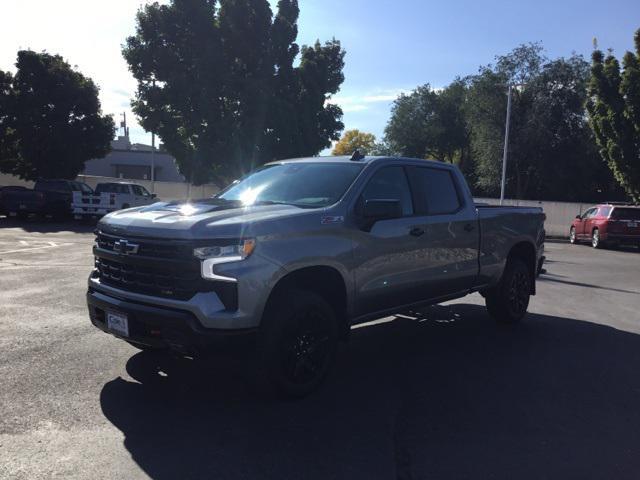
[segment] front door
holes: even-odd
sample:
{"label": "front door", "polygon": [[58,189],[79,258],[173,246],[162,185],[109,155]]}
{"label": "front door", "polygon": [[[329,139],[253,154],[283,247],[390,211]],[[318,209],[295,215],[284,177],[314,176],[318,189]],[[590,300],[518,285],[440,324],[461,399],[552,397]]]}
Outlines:
{"label": "front door", "polygon": [[415,216],[411,194],[405,168],[401,166],[387,166],[375,171],[361,193],[356,210],[356,217],[360,214],[365,202],[369,200],[398,200],[402,207],[403,216],[399,218],[382,220],[356,231],[354,235],[355,278],[356,288],[356,307],[357,315],[364,315],[412,303],[423,297],[425,273],[424,269],[425,245],[424,217]]}
{"label": "front door", "polygon": [[578,225],[577,230],[577,235],[584,238],[590,237],[591,233],[591,220],[595,215],[597,211],[597,208],[591,208],[586,211]]}

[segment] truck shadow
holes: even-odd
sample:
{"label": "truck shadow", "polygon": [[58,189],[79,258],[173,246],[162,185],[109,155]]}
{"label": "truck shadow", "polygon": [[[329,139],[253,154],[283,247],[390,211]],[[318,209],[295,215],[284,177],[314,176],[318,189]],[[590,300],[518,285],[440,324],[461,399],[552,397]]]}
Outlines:
{"label": "truck shadow", "polygon": [[153,479],[222,478],[356,478],[445,479],[636,478],[640,467],[640,341],[638,335],[578,320],[531,314],[525,323],[511,327],[496,325],[480,306],[460,304],[401,316],[395,321],[354,330],[350,344],[340,352],[338,363],[324,387],[317,394],[298,402],[266,401],[255,395],[244,379],[242,362],[183,360],[143,353],[131,356],[126,369],[136,382],[117,378],[103,386],[100,399],[103,413],[125,435],[124,445],[141,468]]}

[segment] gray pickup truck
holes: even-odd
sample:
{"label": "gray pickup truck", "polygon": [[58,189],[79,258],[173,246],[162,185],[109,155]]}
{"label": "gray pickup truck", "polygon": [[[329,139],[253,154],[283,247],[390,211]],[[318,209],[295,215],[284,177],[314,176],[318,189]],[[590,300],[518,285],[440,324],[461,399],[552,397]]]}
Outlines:
{"label": "gray pickup truck", "polygon": [[99,221],[94,249],[95,267],[89,278],[87,298],[91,321],[97,327],[142,349],[168,349],[192,355],[222,340],[244,334],[254,337],[261,377],[282,394],[304,396],[320,385],[331,364],[339,341],[348,337],[350,326],[419,306],[435,304],[480,291],[491,315],[501,322],[516,322],[526,314],[530,296],[536,293],[535,277],[543,257],[544,213],[538,208],[476,206],[464,179],[457,167],[431,160],[356,156],[350,157],[313,158],[281,161],[268,164],[229,186],[213,198],[183,203],[160,203],[111,213]]}

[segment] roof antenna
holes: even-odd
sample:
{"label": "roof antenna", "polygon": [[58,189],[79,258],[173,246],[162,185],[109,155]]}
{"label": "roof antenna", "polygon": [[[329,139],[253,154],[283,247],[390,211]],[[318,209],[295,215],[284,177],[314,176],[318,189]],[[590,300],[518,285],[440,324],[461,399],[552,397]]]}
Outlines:
{"label": "roof antenna", "polygon": [[365,158],[365,155],[361,154],[361,152],[360,151],[356,149],[351,157],[350,161],[359,161]]}

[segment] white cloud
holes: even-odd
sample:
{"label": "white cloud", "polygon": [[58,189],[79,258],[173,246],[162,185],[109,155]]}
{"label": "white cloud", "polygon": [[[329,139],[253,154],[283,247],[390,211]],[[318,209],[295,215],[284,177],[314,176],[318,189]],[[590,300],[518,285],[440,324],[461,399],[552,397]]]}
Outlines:
{"label": "white cloud", "polygon": [[406,93],[410,90],[402,88],[398,88],[394,89],[376,89],[366,92],[361,95],[338,95],[331,98],[329,102],[339,105],[345,113],[360,112],[367,110],[375,104],[384,103],[391,103],[403,93]]}

